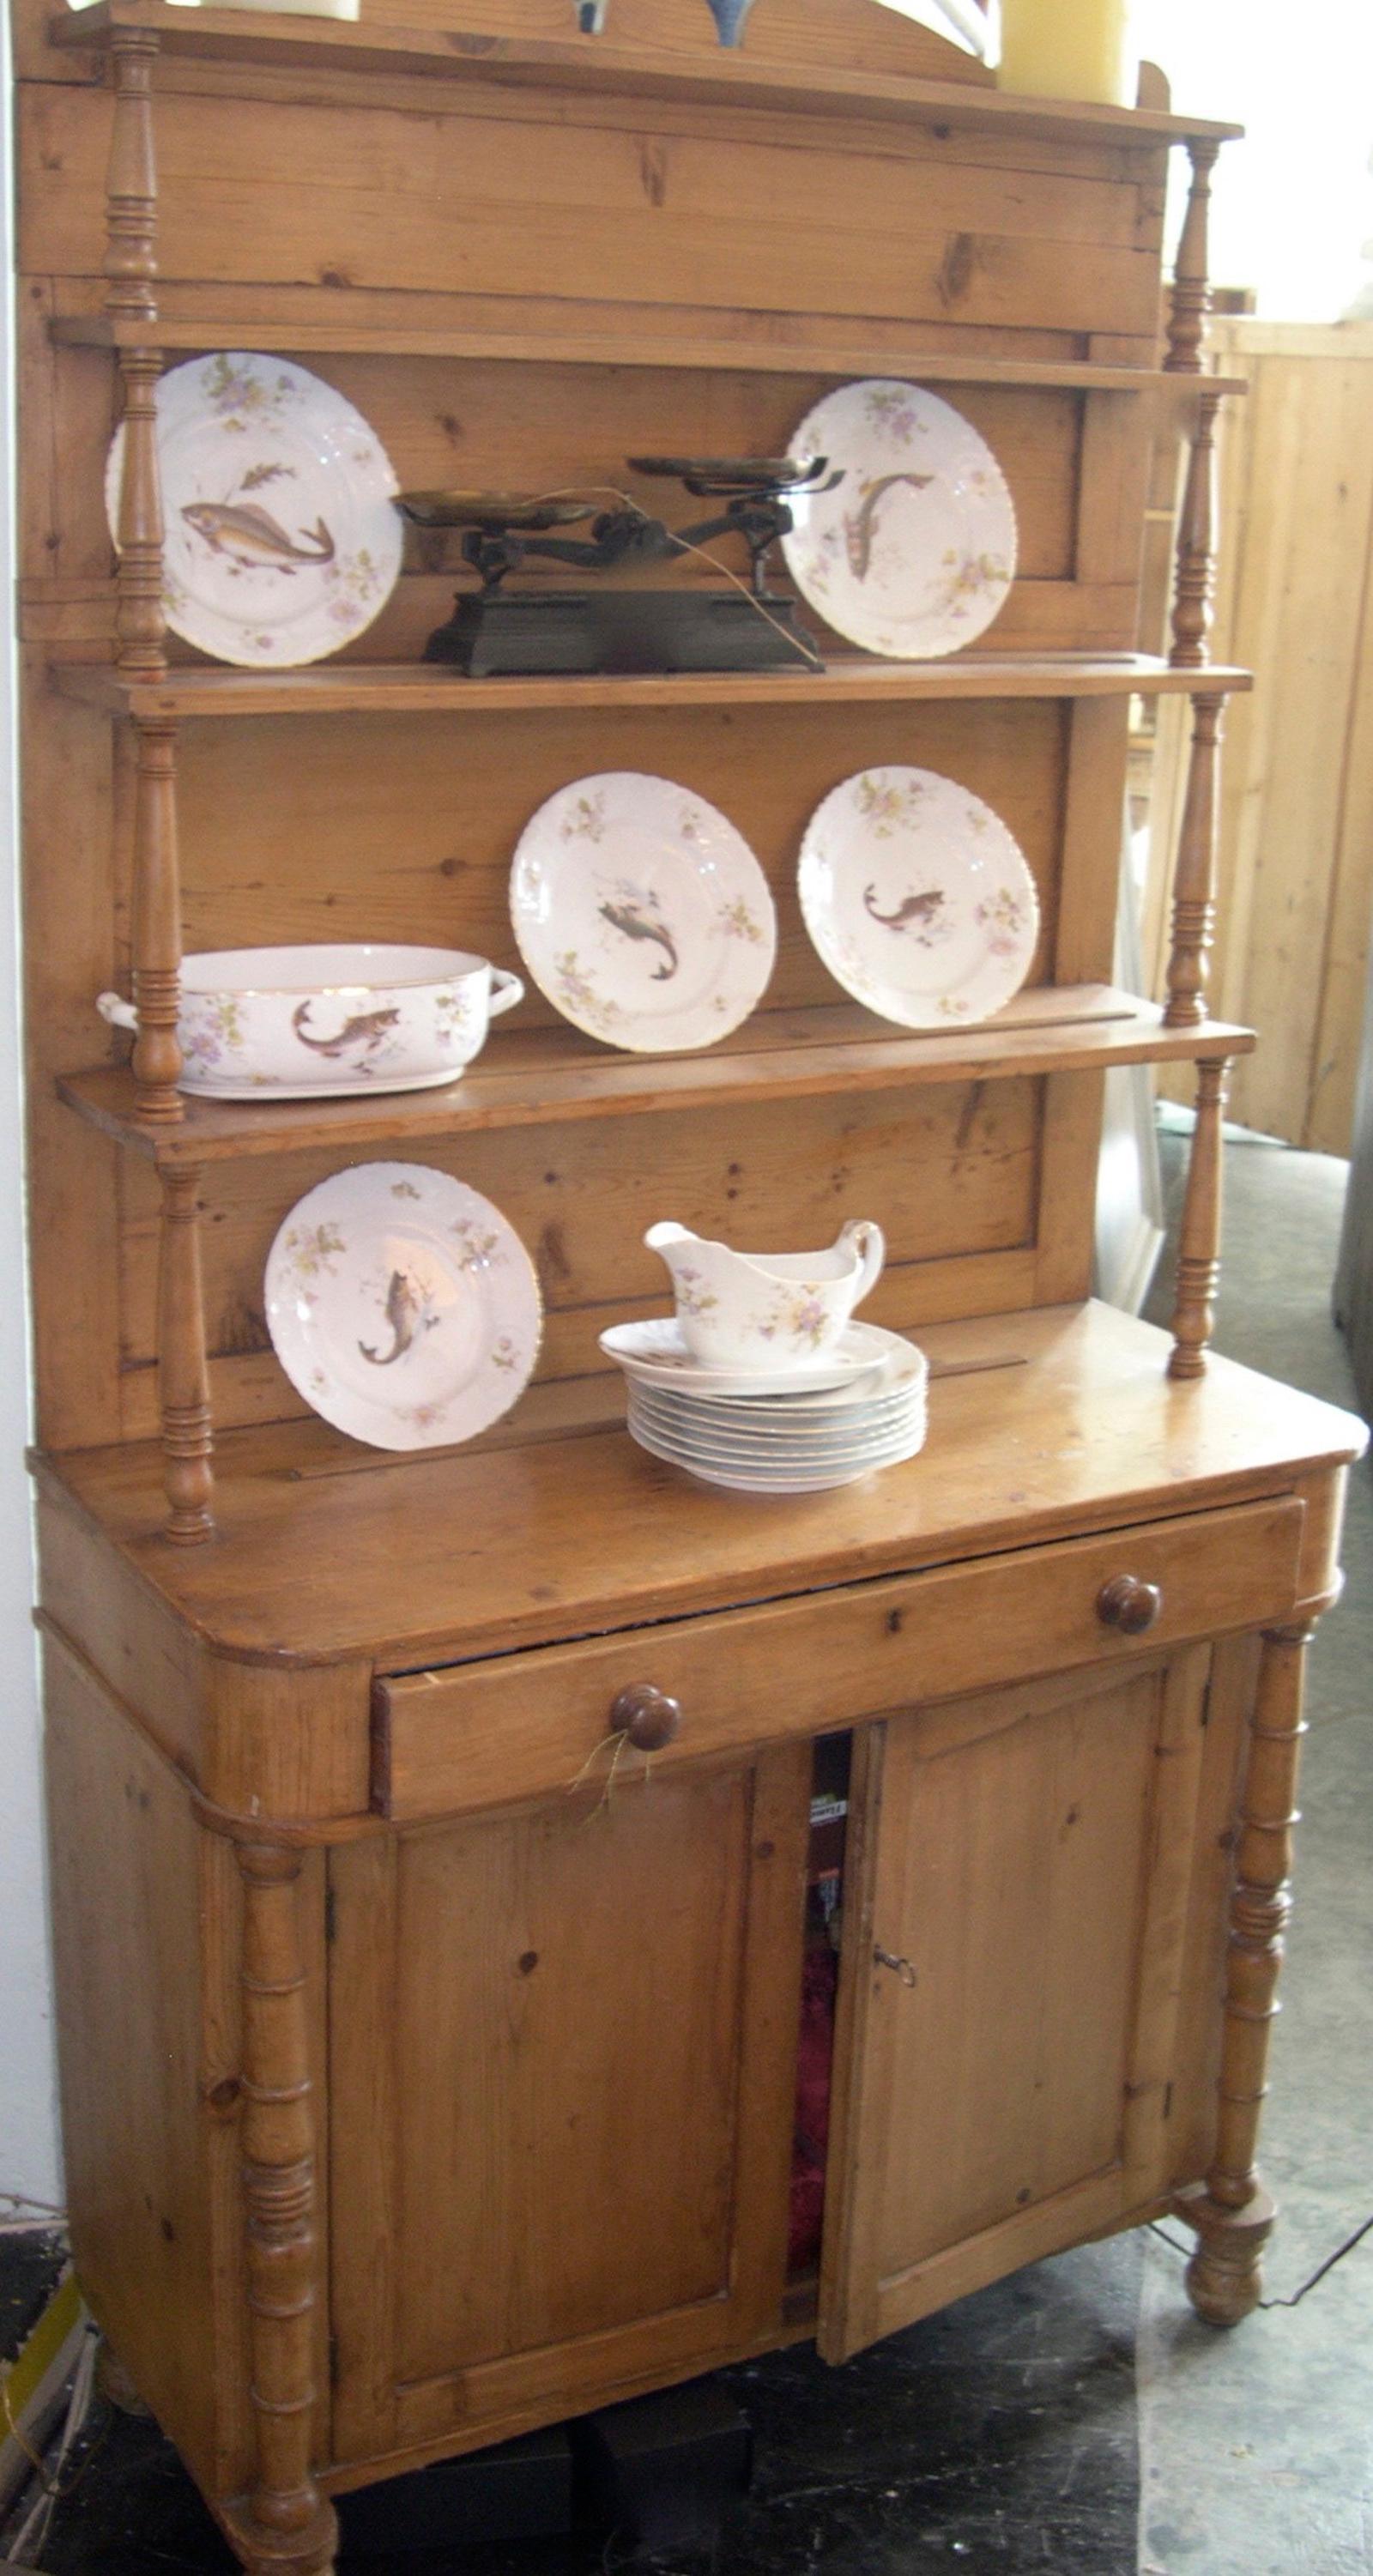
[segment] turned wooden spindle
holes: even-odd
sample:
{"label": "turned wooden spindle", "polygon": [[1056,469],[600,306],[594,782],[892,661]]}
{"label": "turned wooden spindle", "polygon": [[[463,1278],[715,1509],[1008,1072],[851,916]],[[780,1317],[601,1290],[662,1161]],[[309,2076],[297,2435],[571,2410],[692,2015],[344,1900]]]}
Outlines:
{"label": "turned wooden spindle", "polygon": [[165,1490],[171,1510],[164,1535],[175,1544],[203,1544],[214,1535],[211,1419],[206,1358],[199,1236],[199,1171],[184,1167],[162,1171],[162,1223],[159,1298],[159,1367]]}
{"label": "turned wooden spindle", "polygon": [[152,115],[152,78],[161,40],[155,32],[137,27],[118,27],[110,33],[114,110],[107,178],[106,306],[113,316],[138,322],[156,320],[154,281],[158,270],[155,252],[157,188]]}
{"label": "turned wooden spindle", "polygon": [[1204,2184],[1179,2196],[1178,2213],[1197,2231],[1198,2243],[1187,2273],[1187,2289],[1198,2314],[1215,2325],[1236,2324],[1257,2305],[1262,2289],[1261,2259],[1276,2212],[1258,2177],[1255,2158],[1277,1988],[1291,1908],[1290,1883],[1296,1788],[1301,1739],[1304,1664],[1311,1624],[1266,1631],[1251,1726],[1231,1903],[1215,2154]]}
{"label": "turned wooden spindle", "polygon": [[178,1120],[184,1116],[184,1103],[177,1087],[183,1064],[177,1033],[180,999],[181,934],[179,861],[175,785],[176,725],[140,721],[136,727],[137,752],[133,834],[133,997],[139,1019],[132,1059],[138,1114],[161,1120]]}
{"label": "turned wooden spindle", "polygon": [[1222,396],[1203,392],[1199,399],[1197,425],[1191,448],[1178,536],[1171,664],[1180,668],[1204,668],[1210,660],[1209,640],[1213,611],[1218,510],[1215,426]]}
{"label": "turned wooden spindle", "polygon": [[1197,1027],[1206,1021],[1206,986],[1215,922],[1217,850],[1219,815],[1219,755],[1225,700],[1208,694],[1194,700],[1193,731],[1186,793],[1174,879],[1171,954],[1167,968],[1166,1027]]}
{"label": "turned wooden spindle", "polygon": [[1223,1119],[1227,1096],[1229,1066],[1224,1061],[1200,1064],[1196,1116],[1182,1220],[1172,1331],[1174,1339],[1168,1374],[1176,1380],[1196,1379],[1205,1373],[1219,1283],[1223,1177]]}
{"label": "turned wooden spindle", "polygon": [[147,677],[161,677],[166,669],[163,593],[163,528],[156,444],[156,386],[162,370],[162,353],[152,344],[157,318],[155,291],[157,190],[152,117],[152,74],[160,39],[148,30],[121,27],[112,34],[114,112],[107,180],[106,304],[115,322],[146,327],[150,344],[124,347],[120,360],[124,392],[124,445],[117,524],[119,555],[116,619],[117,667]]}
{"label": "turned wooden spindle", "polygon": [[1217,140],[1197,139],[1187,145],[1193,177],[1176,261],[1164,368],[1166,372],[1199,373],[1207,318],[1210,308],[1209,237],[1210,179],[1220,150]]}
{"label": "turned wooden spindle", "polygon": [[304,1967],[298,1913],[299,1851],[245,1843],[236,1851],[245,1894],[243,1937],[242,2142],[251,2397],[256,2437],[256,2470],[246,2506],[226,2516],[226,2529],[250,2576],[316,2576],[333,2566],[338,2531],[333,2507],[321,2495],[312,2471],[314,2426],[315,2172]]}

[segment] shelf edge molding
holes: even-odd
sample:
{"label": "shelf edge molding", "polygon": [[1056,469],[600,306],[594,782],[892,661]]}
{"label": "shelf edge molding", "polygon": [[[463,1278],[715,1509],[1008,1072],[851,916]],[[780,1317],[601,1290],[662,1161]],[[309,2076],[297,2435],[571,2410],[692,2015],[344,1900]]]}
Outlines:
{"label": "shelf edge molding", "polygon": [[445,1091],[291,1103],[237,1103],[186,1097],[181,1122],[159,1122],[140,1116],[128,1069],[106,1068],[62,1077],[58,1095],[88,1124],[167,1171],[272,1155],[361,1148],[416,1149],[465,1133],[817,1094],[1041,1075],[1149,1062],[1225,1060],[1252,1050],[1252,1032],[1206,1020],[1170,1028],[1159,1006],[1107,986],[1040,988],[998,1018],[966,1031],[925,1035],[901,1031],[860,1012],[817,1010],[763,1015],[743,1033],[746,1043],[694,1056],[626,1056],[577,1046],[561,1029],[494,1039],[477,1066]]}
{"label": "shelf edge molding", "polygon": [[698,59],[599,39],[595,44],[471,35],[449,28],[414,29],[304,18],[274,11],[247,15],[208,6],[190,11],[161,0],[99,0],[97,5],[48,19],[49,41],[61,50],[105,50],[127,29],[149,34],[170,54],[202,59],[375,74],[408,71],[448,80],[596,94],[643,96],[784,112],[813,112],[899,122],[925,121],[965,130],[1149,150],[1163,144],[1220,143],[1242,137],[1244,127],[1147,108],[1125,108],[1022,96],[976,80],[952,81],[751,59],[739,50],[703,51]]}
{"label": "shelf edge molding", "polygon": [[158,679],[125,672],[108,662],[54,662],[53,683],[62,696],[111,715],[151,724],[189,718],[237,719],[288,715],[429,714],[444,716],[581,708],[596,713],[617,708],[787,705],[1022,698],[1069,699],[1134,695],[1226,695],[1250,690],[1253,676],[1239,665],[1188,668],[1151,655],[987,656],[899,663],[842,656],[820,673],[801,668],[756,674],[714,673],[477,678],[419,663],[373,664],[336,661],[294,670],[251,670],[187,664]]}

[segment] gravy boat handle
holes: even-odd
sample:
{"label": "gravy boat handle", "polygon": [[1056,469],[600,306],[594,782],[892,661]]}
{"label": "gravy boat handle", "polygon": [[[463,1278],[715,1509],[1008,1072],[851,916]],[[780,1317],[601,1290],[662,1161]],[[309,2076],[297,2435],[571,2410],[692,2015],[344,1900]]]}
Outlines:
{"label": "gravy boat handle", "polygon": [[862,1264],[859,1286],[854,1300],[855,1306],[863,1301],[874,1287],[883,1267],[886,1253],[885,1237],[879,1225],[873,1220],[851,1220],[842,1229],[840,1241],[858,1251]]}

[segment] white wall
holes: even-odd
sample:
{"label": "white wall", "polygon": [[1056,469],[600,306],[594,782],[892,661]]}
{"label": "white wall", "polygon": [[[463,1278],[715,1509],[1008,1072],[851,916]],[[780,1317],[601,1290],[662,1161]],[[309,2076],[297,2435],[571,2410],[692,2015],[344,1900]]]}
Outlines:
{"label": "white wall", "polygon": [[[4,300],[0,369],[5,396],[0,409],[0,845],[4,855],[4,891],[0,895],[0,1314],[5,1328],[5,1357],[0,1369],[0,2189],[52,2202],[58,2195],[39,1779],[39,1736],[31,1598],[30,1498],[23,1454],[28,1434],[16,939],[16,852],[12,613],[13,580],[12,469],[12,316],[7,282],[11,268],[8,68],[0,73],[0,275]],[[8,63],[8,31],[0,20],[4,62]]]}

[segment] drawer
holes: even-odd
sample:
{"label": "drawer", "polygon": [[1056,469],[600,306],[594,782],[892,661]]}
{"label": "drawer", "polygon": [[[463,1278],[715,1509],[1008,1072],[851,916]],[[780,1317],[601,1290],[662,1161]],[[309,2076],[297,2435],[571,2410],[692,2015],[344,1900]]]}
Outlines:
{"label": "drawer", "polygon": [[[678,1732],[656,1759],[676,1763],[849,1724],[900,1707],[1095,1662],[1108,1662],[1289,1616],[1294,1608],[1304,1504],[1286,1497],[690,1619],[379,1682],[374,1695],[373,1805],[390,1818],[409,1820],[513,1803],[570,1786],[614,1731],[619,1694],[645,1685],[679,1703]],[[1123,1605],[1125,1617],[1149,1618],[1137,1628],[1110,1624]]]}

